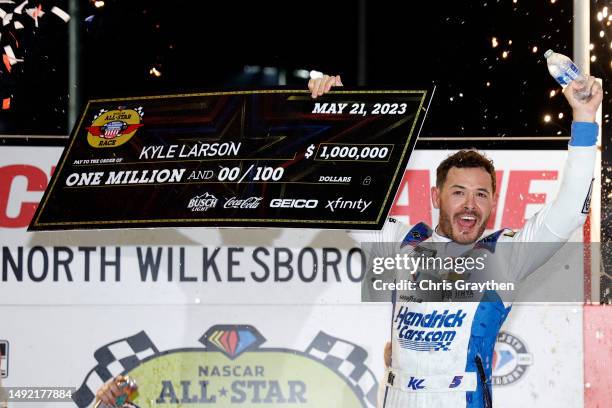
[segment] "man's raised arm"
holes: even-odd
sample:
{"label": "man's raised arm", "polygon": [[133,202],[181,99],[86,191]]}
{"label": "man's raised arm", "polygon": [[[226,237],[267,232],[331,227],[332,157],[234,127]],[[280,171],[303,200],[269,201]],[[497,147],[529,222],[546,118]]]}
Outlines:
{"label": "man's raised arm", "polygon": [[586,101],[581,101],[577,99],[574,91],[580,87],[574,81],[564,90],[564,94],[573,110],[573,120],[567,160],[565,164],[561,186],[555,199],[541,211],[528,221],[517,237],[519,241],[528,242],[564,242],[568,240],[572,232],[584,224],[588,211],[596,154],[596,141],[598,133],[598,125],[596,121],[596,112],[602,100],[603,94],[602,87],[594,77],[589,77],[587,84],[591,89],[591,97]]}
{"label": "man's raised arm", "polygon": [[514,264],[510,271],[514,280],[519,281],[526,277],[550,259],[570,237],[573,232],[584,224],[589,208],[596,155],[596,143],[598,132],[598,125],[596,121],[596,114],[603,97],[602,87],[594,77],[589,77],[587,84],[591,89],[591,97],[585,101],[577,100],[574,91],[580,87],[573,82],[563,91],[573,111],[573,120],[567,158],[559,191],[555,199],[526,222],[524,227],[508,241],[516,242],[512,248]]}

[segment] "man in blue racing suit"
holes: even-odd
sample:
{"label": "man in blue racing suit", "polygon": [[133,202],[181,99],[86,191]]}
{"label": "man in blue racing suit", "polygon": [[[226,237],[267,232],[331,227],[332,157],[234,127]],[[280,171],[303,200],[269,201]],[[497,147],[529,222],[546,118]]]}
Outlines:
{"label": "man in blue racing suit", "polygon": [[[490,250],[484,280],[491,276],[518,283],[551,258],[577,228],[584,224],[587,215],[596,154],[597,125],[596,112],[602,100],[602,86],[591,76],[586,85],[591,91],[590,99],[580,101],[574,95],[580,84],[571,83],[563,92],[573,111],[572,133],[562,182],[557,198],[528,220],[520,231],[503,229],[485,237],[484,231],[496,201],[495,173],[492,162],[474,150],[463,150],[444,160],[437,169],[436,186],[431,189],[432,204],[440,213],[438,225],[434,230],[422,222],[411,228],[389,217],[381,231],[351,234],[356,240],[371,245],[369,257],[391,257],[420,248],[426,252],[431,244],[439,254],[448,247],[449,252],[478,254],[507,243],[505,250]],[[379,406],[386,408],[415,407],[492,407],[490,384],[494,346],[500,328],[511,308],[511,300],[500,297],[496,292],[486,291],[481,298],[468,302],[427,300],[393,291],[392,340],[385,350],[386,371],[379,397]],[[314,99],[343,84],[338,76],[323,76],[309,81],[309,88]],[[536,243],[549,243],[545,247]]]}

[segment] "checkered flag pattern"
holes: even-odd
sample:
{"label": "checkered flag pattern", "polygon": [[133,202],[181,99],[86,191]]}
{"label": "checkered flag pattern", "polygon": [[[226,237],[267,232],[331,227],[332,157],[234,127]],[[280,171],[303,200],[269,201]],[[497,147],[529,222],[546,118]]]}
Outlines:
{"label": "checkered flag pattern", "polygon": [[331,336],[323,332],[319,332],[308,347],[306,353],[322,361],[325,365],[348,379],[355,391],[362,400],[366,401],[368,407],[375,407],[377,398],[378,383],[374,374],[365,364],[368,355],[365,349],[346,341]]}
{"label": "checkered flag pattern", "polygon": [[128,372],[140,364],[142,360],[159,352],[145,332],[141,331],[135,335],[111,343],[100,348],[94,352],[94,357],[98,364],[89,372],[80,388],[74,393],[72,398],[79,408],[84,408],[90,405],[94,401],[96,392],[105,382],[114,377]]}

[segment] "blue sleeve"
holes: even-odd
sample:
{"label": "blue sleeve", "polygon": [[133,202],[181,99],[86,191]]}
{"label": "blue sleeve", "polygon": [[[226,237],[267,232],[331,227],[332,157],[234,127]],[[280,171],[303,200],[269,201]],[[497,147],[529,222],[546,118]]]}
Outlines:
{"label": "blue sleeve", "polygon": [[598,132],[599,127],[597,123],[587,122],[573,122],[571,130],[571,137],[569,145],[574,146],[592,146],[596,144]]}

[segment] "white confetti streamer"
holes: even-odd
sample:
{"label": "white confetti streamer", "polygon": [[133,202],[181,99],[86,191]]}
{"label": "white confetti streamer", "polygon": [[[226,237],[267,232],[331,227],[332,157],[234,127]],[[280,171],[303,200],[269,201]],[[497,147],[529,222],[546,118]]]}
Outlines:
{"label": "white confetti streamer", "polygon": [[32,9],[27,9],[25,10],[28,15],[34,19],[35,25],[37,28],[38,26],[38,18],[44,16],[45,13],[40,9],[38,8],[30,8]]}
{"label": "white confetti streamer", "polygon": [[51,12],[56,15],[60,18],[65,22],[68,22],[70,19],[70,15],[61,9],[55,6],[51,9]]}
{"label": "white confetti streamer", "polygon": [[15,21],[14,24],[15,29],[22,29],[24,28],[23,24],[18,21]]}
{"label": "white confetti streamer", "polygon": [[6,54],[9,60],[10,65],[13,65],[19,62],[23,62],[23,59],[17,59],[10,45],[8,45],[4,47],[5,54]]}
{"label": "white confetti streamer", "polygon": [[28,2],[28,0],[25,0],[18,6],[14,9],[14,13],[19,14],[21,14],[24,7]]}
{"label": "white confetti streamer", "polygon": [[2,20],[3,20],[3,26],[4,26],[8,25],[11,21],[13,17],[13,13],[9,13],[5,15]]}
{"label": "white confetti streamer", "polygon": [[3,17],[7,15],[5,14],[7,14],[4,10],[0,9],[0,18],[5,18]]}
{"label": "white confetti streamer", "polygon": [[11,46],[9,45],[8,45],[4,47],[5,54],[10,58],[8,59],[15,59],[15,55],[13,51]]}

